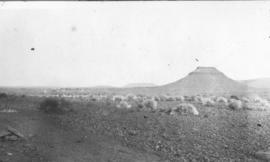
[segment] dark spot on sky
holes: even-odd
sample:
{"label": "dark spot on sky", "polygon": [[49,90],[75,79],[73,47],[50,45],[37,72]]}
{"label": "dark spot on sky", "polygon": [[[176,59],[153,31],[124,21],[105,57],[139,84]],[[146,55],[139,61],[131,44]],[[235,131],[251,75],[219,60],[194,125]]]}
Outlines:
{"label": "dark spot on sky", "polygon": [[196,57],[195,60],[196,62],[200,62],[199,61]]}
{"label": "dark spot on sky", "polygon": [[258,127],[262,127],[262,125],[258,123],[257,125]]}
{"label": "dark spot on sky", "polygon": [[170,66],[170,64],[167,65]]}
{"label": "dark spot on sky", "polygon": [[78,31],[77,30],[76,26],[72,26],[71,29],[72,32]]}
{"label": "dark spot on sky", "polygon": [[32,47],[30,50],[33,51],[36,49]]}

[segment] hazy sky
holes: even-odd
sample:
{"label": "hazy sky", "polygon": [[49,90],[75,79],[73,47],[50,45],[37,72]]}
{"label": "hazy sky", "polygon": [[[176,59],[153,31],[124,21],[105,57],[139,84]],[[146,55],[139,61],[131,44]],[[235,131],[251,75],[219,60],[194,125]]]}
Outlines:
{"label": "hazy sky", "polygon": [[[214,66],[233,79],[241,80],[260,77],[270,77],[270,2],[251,2],[88,2],[53,2],[49,3],[39,2],[8,2],[0,4],[0,86],[84,86],[107,85],[121,86],[129,83],[144,82],[149,82],[157,84],[165,84],[180,79],[199,66]],[[194,58],[199,59],[197,63]]]}

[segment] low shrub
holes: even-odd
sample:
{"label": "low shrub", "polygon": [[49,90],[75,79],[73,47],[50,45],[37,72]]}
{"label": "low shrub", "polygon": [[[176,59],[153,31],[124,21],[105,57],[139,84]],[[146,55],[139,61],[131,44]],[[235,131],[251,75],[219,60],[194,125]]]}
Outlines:
{"label": "low shrub", "polygon": [[197,109],[194,105],[187,103],[182,103],[176,106],[177,107],[172,108],[170,114],[173,115],[177,115],[188,114],[199,115],[199,113]]}
{"label": "low shrub", "polygon": [[0,93],[0,99],[4,98],[8,98],[8,95],[5,93]]}
{"label": "low shrub", "polygon": [[162,95],[157,97],[159,98],[158,101],[166,101],[167,97],[166,99],[166,96]]}
{"label": "low shrub", "polygon": [[63,99],[59,100],[60,99],[51,98],[47,98],[45,99],[41,102],[39,106],[39,110],[40,110],[46,113],[55,114],[60,114],[73,110],[70,107],[70,103],[67,101]]}
{"label": "low shrub", "polygon": [[242,97],[241,100],[243,103],[246,103],[250,102],[249,98],[245,97]]}
{"label": "low shrub", "polygon": [[233,110],[237,110],[242,109],[242,102],[240,100],[232,99],[231,99],[229,103],[229,108],[231,108]]}
{"label": "low shrub", "polygon": [[251,99],[251,101],[258,103],[262,103],[263,104],[267,103],[267,100],[264,99],[259,96],[253,96]]}
{"label": "low shrub", "polygon": [[127,94],[126,96],[126,100],[129,101],[133,101],[137,99],[137,96],[133,94]]}
{"label": "low shrub", "polygon": [[143,100],[143,105],[145,109],[150,110],[156,110],[157,108],[157,102],[154,100],[149,99],[144,101]]}
{"label": "low shrub", "polygon": [[216,100],[217,102],[223,104],[227,105],[228,104],[228,100],[224,97],[218,97]]}
{"label": "low shrub", "polygon": [[176,101],[184,102],[185,98],[182,96],[177,96],[176,99]]}
{"label": "low shrub", "polygon": [[184,100],[190,102],[194,101],[195,97],[193,96],[184,96]]}
{"label": "low shrub", "polygon": [[120,95],[115,95],[117,96],[113,96],[112,99],[113,101],[119,103],[125,99],[125,97]]}
{"label": "low shrub", "polygon": [[202,104],[205,106],[214,106],[215,104],[215,102],[210,98],[202,98]]}
{"label": "low shrub", "polygon": [[244,109],[249,110],[256,110],[261,111],[270,110],[270,106],[269,102],[265,99],[258,96],[251,98],[248,102],[244,102],[243,107]]}
{"label": "low shrub", "polygon": [[161,101],[160,97],[158,96],[154,96],[152,99],[156,101]]}
{"label": "low shrub", "polygon": [[243,103],[243,109],[248,110],[261,111],[265,111],[270,109],[270,106],[258,104],[259,103]]}
{"label": "low shrub", "polygon": [[176,99],[174,97],[168,96],[166,97],[166,101],[176,101]]}
{"label": "low shrub", "polygon": [[128,109],[129,109],[133,106],[132,105],[125,101],[122,101],[116,105],[117,108]]}
{"label": "low shrub", "polygon": [[232,95],[231,94],[230,99],[239,100],[240,100],[238,96]]}

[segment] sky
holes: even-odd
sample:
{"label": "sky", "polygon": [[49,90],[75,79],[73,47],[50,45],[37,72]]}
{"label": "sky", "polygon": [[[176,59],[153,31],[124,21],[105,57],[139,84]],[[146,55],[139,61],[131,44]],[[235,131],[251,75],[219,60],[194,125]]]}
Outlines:
{"label": "sky", "polygon": [[211,66],[215,67],[231,78],[237,80],[242,80],[266,77],[270,77],[270,2],[246,2],[242,1],[234,2],[215,2],[210,2],[5,2],[0,4],[0,86],[51,86],[74,87],[103,85],[122,86],[131,83],[153,83],[159,85],[170,83],[184,77],[198,66]]}

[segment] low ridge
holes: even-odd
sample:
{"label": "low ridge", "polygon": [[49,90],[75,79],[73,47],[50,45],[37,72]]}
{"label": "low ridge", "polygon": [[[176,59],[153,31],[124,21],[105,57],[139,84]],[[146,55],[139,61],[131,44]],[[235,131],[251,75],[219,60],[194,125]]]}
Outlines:
{"label": "low ridge", "polygon": [[165,94],[174,95],[186,95],[209,94],[217,95],[224,94],[230,94],[230,95],[234,94],[238,95],[245,94],[249,92],[249,91],[253,89],[242,83],[231,79],[214,67],[197,67],[194,71],[190,72],[187,76],[174,82],[165,85],[152,87],[133,87],[129,88],[127,87],[118,89],[118,88],[107,90],[107,92],[113,92],[118,91],[118,93],[132,93],[136,94],[155,95],[167,95]]}

